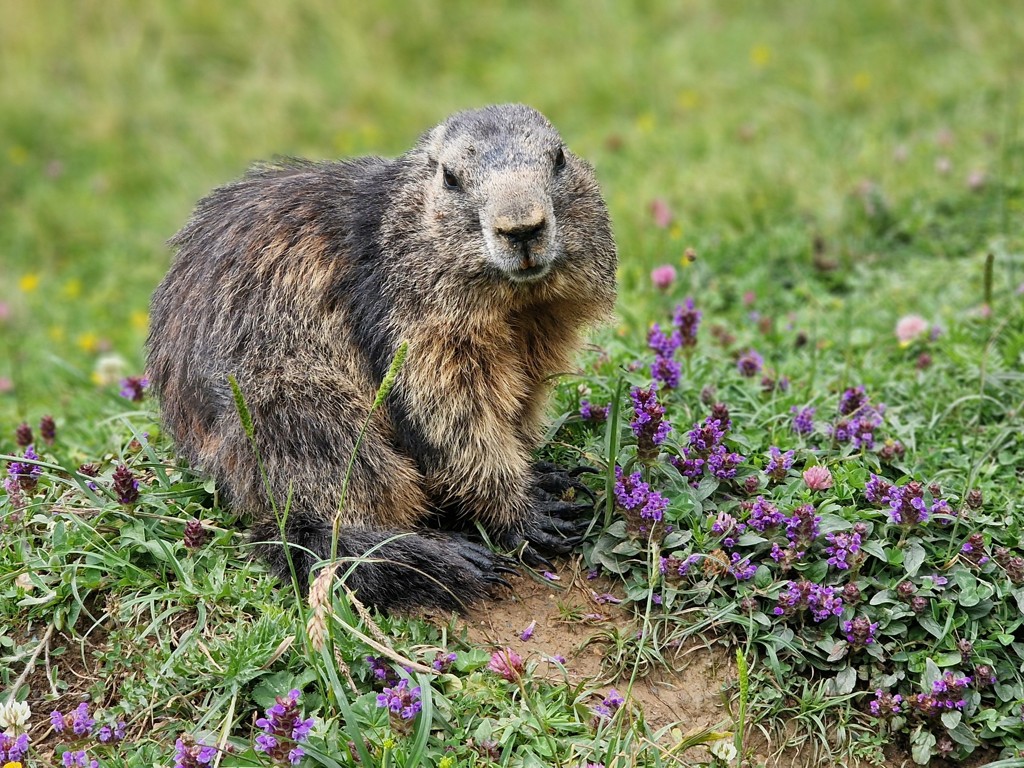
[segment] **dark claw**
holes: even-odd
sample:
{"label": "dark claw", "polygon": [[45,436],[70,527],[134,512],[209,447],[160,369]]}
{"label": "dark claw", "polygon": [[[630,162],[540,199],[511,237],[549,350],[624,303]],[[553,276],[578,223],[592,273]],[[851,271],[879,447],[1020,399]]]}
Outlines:
{"label": "dark claw", "polygon": [[526,565],[536,568],[543,567],[552,572],[555,568],[553,563],[545,557],[541,555],[534,549],[528,545],[522,551],[521,558]]}
{"label": "dark claw", "polygon": [[487,576],[486,581],[490,584],[495,585],[499,585],[509,589],[513,588],[511,583],[504,579],[500,577],[496,576]]}
{"label": "dark claw", "polygon": [[575,478],[582,474],[600,474],[600,470],[596,468],[584,465],[582,465],[572,469],[567,472],[568,476]]}
{"label": "dark claw", "polygon": [[[576,519],[582,514],[591,512],[593,508],[592,505],[580,504],[573,504],[569,502],[559,501],[544,501],[534,504],[533,509],[540,515],[559,520]],[[546,523],[541,523],[541,525],[546,525]]]}

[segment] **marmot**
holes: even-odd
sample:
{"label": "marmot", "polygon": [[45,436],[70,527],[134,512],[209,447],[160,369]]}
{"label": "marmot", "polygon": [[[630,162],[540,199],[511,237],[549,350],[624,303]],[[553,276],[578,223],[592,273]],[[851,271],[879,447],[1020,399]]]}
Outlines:
{"label": "marmot", "polygon": [[[479,522],[498,545],[538,562],[541,552],[563,552],[580,542],[579,506],[556,501],[544,491],[566,485],[566,476],[532,464],[550,378],[568,367],[583,330],[609,315],[614,304],[617,257],[609,217],[591,166],[570,152],[546,117],[524,105],[504,105],[457,113],[423,135],[412,149],[394,160],[369,156],[340,162],[287,161],[259,167],[200,201],[187,224],[170,241],[178,256],[152,298],[147,370],[161,406],[163,423],[185,459],[214,478],[229,504],[252,517],[257,550],[279,574],[289,569],[267,490],[288,510],[285,537],[299,579],[332,551],[332,525],[353,446],[398,346],[408,341],[408,354],[387,403],[375,412],[355,460],[343,507],[336,554],[351,558],[373,550],[347,581],[364,603],[382,610],[420,606],[460,609],[501,579],[509,561],[458,531],[465,523]],[[233,401],[228,375],[235,377],[251,412],[267,487]]]}

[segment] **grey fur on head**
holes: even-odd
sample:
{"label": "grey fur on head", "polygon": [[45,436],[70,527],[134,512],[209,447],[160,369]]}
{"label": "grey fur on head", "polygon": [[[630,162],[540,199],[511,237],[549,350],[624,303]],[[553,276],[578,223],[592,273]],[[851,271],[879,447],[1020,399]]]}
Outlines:
{"label": "grey fur on head", "polygon": [[551,376],[567,370],[582,331],[609,314],[614,304],[616,255],[607,212],[591,168],[567,149],[556,131],[540,113],[519,104],[457,113],[422,137],[410,151],[394,160],[371,157],[324,163],[294,161],[258,167],[239,181],[211,192],[172,241],[179,255],[153,297],[148,362],[166,426],[186,460],[215,477],[228,502],[252,517],[257,548],[279,573],[288,569],[279,531],[260,472],[232,404],[226,376],[236,376],[254,417],[258,446],[273,495],[280,505],[292,499],[284,536],[301,579],[331,551],[332,527],[346,466],[376,390],[400,341],[409,341],[409,355],[385,407],[374,413],[353,469],[337,543],[338,555],[357,558],[373,548],[372,561],[357,566],[349,582],[365,602],[382,609],[420,605],[455,608],[482,596],[506,568],[504,560],[457,530],[478,521],[498,543],[536,560],[536,549],[563,552],[578,541],[578,506],[557,501],[551,494],[579,483],[553,468],[531,465]]}

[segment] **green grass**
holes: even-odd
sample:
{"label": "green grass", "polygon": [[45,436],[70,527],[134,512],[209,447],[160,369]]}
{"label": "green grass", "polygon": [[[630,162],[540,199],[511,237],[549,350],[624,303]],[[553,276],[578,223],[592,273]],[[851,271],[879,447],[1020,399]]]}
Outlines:
{"label": "green grass", "polygon": [[[436,683],[412,734],[401,735],[376,706],[365,661],[367,622],[337,593],[332,628],[337,656],[316,654],[306,645],[302,613],[245,557],[241,524],[200,479],[174,464],[147,402],[137,409],[94,375],[99,358],[116,353],[130,375],[142,370],[148,298],[172,258],[165,244],[206,191],[241,174],[250,162],[280,154],[327,158],[367,153],[395,155],[456,108],[523,100],[546,112],[575,150],[595,163],[613,215],[621,259],[619,321],[594,336],[611,361],[584,356],[585,374],[562,383],[552,416],[569,415],[547,453],[604,466],[632,459],[626,400],[615,440],[576,419],[581,385],[603,403],[624,383],[646,383],[645,330],[690,294],[705,314],[700,340],[680,389],[665,395],[675,443],[708,412],[700,393],[709,386],[731,406],[734,448],[748,457],[741,475],[761,472],[769,444],[830,465],[836,477],[833,513],[847,521],[883,519],[862,501],[863,484],[878,459],[822,443],[794,441],[788,430],[789,406],[813,404],[829,419],[842,389],[859,384],[889,406],[883,431],[908,449],[889,476],[939,482],[959,510],[969,489],[982,490],[984,509],[952,530],[919,536],[927,567],[946,569],[968,531],[1021,553],[1024,323],[1018,286],[1024,283],[1024,136],[1019,52],[1024,46],[1024,3],[602,3],[555,5],[390,2],[360,8],[321,2],[242,5],[0,2],[0,298],[0,381],[0,454],[15,454],[14,426],[54,414],[59,438],[45,450],[42,488],[20,518],[0,499],[0,701],[5,699],[50,625],[52,681],[31,677],[37,721],[48,697],[65,710],[82,694],[130,723],[134,765],[167,758],[179,730],[249,748],[251,714],[294,686],[323,723],[310,745],[310,764],[349,765],[345,744],[361,729],[377,763],[484,764],[494,749],[501,765],[667,765],[642,717],[625,710],[594,730],[591,709],[601,695],[566,683],[516,685],[485,671],[489,655],[444,628],[406,619],[381,620],[380,629],[399,653],[429,664],[439,649],[458,651],[455,675]],[[703,632],[743,648],[750,667],[743,746],[760,727],[778,744],[780,722],[796,723],[789,736],[816,744],[824,763],[876,753],[884,743],[867,713],[867,683],[908,669],[905,686],[927,674],[926,658],[950,661],[951,648],[908,628],[885,636],[886,661],[849,664],[863,677],[847,694],[828,686],[844,672],[813,647],[786,648],[732,607],[745,593],[719,578],[679,586],[670,612],[652,604],[652,549],[615,529],[620,510],[584,549],[590,564],[617,562],[601,544],[624,544],[619,594],[635,602],[638,627],[606,625],[609,664],[627,680],[671,661],[673,644]],[[1010,589],[992,568],[969,573],[995,589],[991,612],[975,617],[956,597],[936,617],[965,633],[1011,683],[998,707],[987,700],[971,717],[973,732],[996,750],[1020,735],[1008,720],[1022,672],[1003,653],[1021,642]],[[704,515],[736,510],[725,486],[700,497],[667,471],[664,458],[643,468],[657,488],[672,495],[671,516],[690,537],[677,551],[707,554],[718,544]],[[733,354],[755,346],[791,390],[767,395],[734,372]],[[944,329],[937,341],[899,348],[892,327],[907,313],[918,313]],[[142,479],[143,499],[131,510],[105,492],[115,465],[123,461]],[[681,278],[666,295],[650,287],[649,270],[663,262],[678,266]],[[184,525],[202,518],[210,539],[197,551],[182,544]],[[872,591],[899,577],[902,559],[870,572]],[[780,504],[802,498],[796,474],[771,492]],[[86,461],[101,465],[98,491],[72,471]],[[649,211],[654,199],[666,201],[674,221],[659,229]],[[781,580],[774,574],[755,596],[769,610]],[[895,534],[878,545],[900,559],[911,542]],[[911,722],[901,736],[927,752],[925,731]],[[712,324],[737,337],[730,350],[712,342]],[[922,351],[934,359],[927,371],[914,367]],[[697,262],[683,266],[686,247],[697,250]]]}

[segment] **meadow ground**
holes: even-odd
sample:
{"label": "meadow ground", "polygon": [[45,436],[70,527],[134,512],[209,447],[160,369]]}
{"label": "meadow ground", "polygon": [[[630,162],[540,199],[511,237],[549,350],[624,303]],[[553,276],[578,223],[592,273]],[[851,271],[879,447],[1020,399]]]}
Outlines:
{"label": "meadow ground", "polygon": [[[11,482],[0,500],[0,699],[31,703],[29,765],[53,765],[81,750],[106,765],[270,765],[301,741],[306,765],[638,765],[800,763],[995,762],[1010,767],[1024,737],[1024,543],[1022,539],[1024,443],[1024,131],[1020,123],[1024,5],[1017,3],[601,3],[544,7],[390,2],[341,10],[326,1],[253,5],[0,2],[0,446]],[[246,557],[244,523],[218,505],[213,487],[177,464],[148,401],[122,397],[121,378],[141,375],[148,297],[172,258],[165,244],[200,196],[261,158],[398,154],[452,110],[501,101],[525,101],[546,112],[576,152],[594,162],[613,216],[621,258],[619,311],[556,389],[546,458],[596,467],[597,520],[578,558],[558,562],[557,580],[518,578],[514,592],[464,619],[363,616],[340,590],[320,616],[329,638],[319,651],[305,630],[309,612]],[[673,425],[664,441],[634,424],[638,408]],[[280,736],[279,751],[253,751],[262,728]],[[385,685],[400,711],[376,705]],[[253,722],[283,696],[265,728]],[[653,380],[658,405],[642,400]],[[299,711],[316,721],[307,737]]]}

